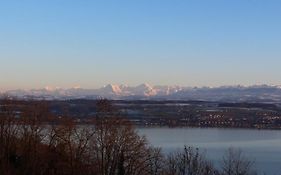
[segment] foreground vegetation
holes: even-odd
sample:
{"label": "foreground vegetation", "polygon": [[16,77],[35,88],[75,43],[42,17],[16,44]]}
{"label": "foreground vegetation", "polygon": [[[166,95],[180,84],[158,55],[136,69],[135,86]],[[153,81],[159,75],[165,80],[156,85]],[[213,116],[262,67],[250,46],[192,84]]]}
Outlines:
{"label": "foreground vegetation", "polygon": [[146,139],[138,135],[129,121],[121,117],[116,109],[106,100],[100,100],[96,102],[97,113],[93,116],[87,125],[78,125],[76,121],[68,116],[66,111],[64,116],[54,116],[50,111],[46,102],[42,101],[28,101],[29,105],[22,105],[22,102],[9,99],[1,100],[0,109],[0,175],[75,175],[79,174],[84,175],[249,175],[256,174],[252,169],[252,162],[245,158],[239,150],[230,149],[222,159],[221,167],[217,168],[200,153],[198,149],[187,147],[180,151],[174,152],[167,155],[162,153],[161,149],[150,146]]}

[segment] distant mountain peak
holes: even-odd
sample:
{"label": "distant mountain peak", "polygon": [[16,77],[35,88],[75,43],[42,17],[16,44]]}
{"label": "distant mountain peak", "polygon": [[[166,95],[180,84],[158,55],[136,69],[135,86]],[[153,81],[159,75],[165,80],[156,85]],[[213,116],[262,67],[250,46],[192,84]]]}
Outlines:
{"label": "distant mountain peak", "polygon": [[147,83],[143,83],[137,86],[140,87],[144,87],[151,88],[153,87],[149,84]]}
{"label": "distant mountain peak", "polygon": [[79,85],[75,85],[77,86],[72,87],[72,89],[81,89],[81,86]]}
{"label": "distant mountain peak", "polygon": [[122,92],[119,86],[120,85],[107,84],[109,85],[107,85],[100,89],[103,91],[105,92],[103,93],[111,93],[117,95],[121,94]]}
{"label": "distant mountain peak", "polygon": [[147,83],[144,83],[136,86],[120,85],[109,84],[98,89],[84,89],[79,86],[75,86],[74,88],[66,89],[55,87],[47,86],[41,89],[21,90],[21,89],[2,92],[8,95],[17,97],[21,98],[30,97],[35,97],[47,99],[91,98],[99,97],[103,97],[113,99],[151,99],[155,98],[177,100],[197,100],[216,101],[220,100],[225,101],[245,101],[249,100],[254,101],[254,100],[268,102],[277,101],[281,103],[281,86],[273,85],[261,85],[243,86],[239,85],[235,86],[206,87],[196,87],[168,86],[152,86]]}
{"label": "distant mountain peak", "polygon": [[141,84],[135,87],[133,91],[136,94],[134,95],[145,96],[153,96],[157,95],[157,93],[155,89],[150,85],[148,83],[144,83],[142,84]]}
{"label": "distant mountain peak", "polygon": [[46,86],[44,89],[44,90],[49,91],[53,91],[54,89],[54,88],[50,86]]}

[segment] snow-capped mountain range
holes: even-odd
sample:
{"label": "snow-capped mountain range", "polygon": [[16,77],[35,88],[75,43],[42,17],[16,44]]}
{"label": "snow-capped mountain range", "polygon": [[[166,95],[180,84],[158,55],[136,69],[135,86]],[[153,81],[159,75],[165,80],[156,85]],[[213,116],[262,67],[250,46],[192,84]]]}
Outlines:
{"label": "snow-capped mountain range", "polygon": [[67,89],[47,87],[42,89],[22,90],[10,90],[2,93],[10,96],[14,96],[20,98],[33,98],[56,99],[75,99],[80,98],[93,99],[102,97],[112,99],[154,99],[177,100],[187,100],[220,101],[251,101],[276,102],[281,102],[281,86],[273,85],[263,85],[243,86],[239,85],[235,86],[207,87],[192,87],[170,86],[152,86],[146,83],[139,85],[134,87],[125,85],[114,85],[110,84],[105,86],[98,89],[85,89],[78,87],[71,88]]}

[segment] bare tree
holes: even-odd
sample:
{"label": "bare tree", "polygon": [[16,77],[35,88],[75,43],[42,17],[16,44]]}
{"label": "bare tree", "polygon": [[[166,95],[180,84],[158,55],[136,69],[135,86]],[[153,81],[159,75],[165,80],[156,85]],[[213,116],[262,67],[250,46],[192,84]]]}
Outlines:
{"label": "bare tree", "polygon": [[140,167],[142,162],[141,158],[145,155],[144,153],[146,150],[146,140],[138,135],[137,134],[131,125],[129,125],[127,120],[121,118],[115,117],[107,117],[99,119],[95,126],[95,134],[92,140],[93,160],[97,161],[98,167],[100,174],[105,175],[113,175],[117,173],[119,166],[119,170],[123,166],[126,174],[130,174],[132,175],[137,172],[138,167]]}
{"label": "bare tree", "polygon": [[92,140],[93,159],[95,160],[98,168],[97,174],[105,175],[109,175],[122,174],[127,175],[148,174],[149,151],[150,151],[145,138],[138,135],[134,128],[128,120],[117,115],[120,114],[113,107],[110,101],[103,99],[97,102],[97,114],[94,127],[95,127],[95,134]]}
{"label": "bare tree", "polygon": [[257,174],[253,169],[254,162],[250,160],[241,153],[243,152],[239,149],[229,148],[227,152],[225,154],[223,158],[222,165],[222,175],[255,175]]}
{"label": "bare tree", "polygon": [[161,148],[156,148],[152,147],[149,149],[148,158],[149,174],[152,175],[160,175],[164,174],[164,169],[165,163],[164,165],[165,159],[165,158],[163,154],[162,153]]}
{"label": "bare tree", "polygon": [[15,102],[7,97],[5,97],[1,100],[0,107],[0,174],[8,175],[9,174],[13,174],[14,172],[12,171],[13,167],[18,166],[18,158],[16,154],[17,146],[17,141],[16,139],[19,131],[17,125],[18,127],[18,124],[16,108],[18,101]]}
{"label": "bare tree", "polygon": [[200,154],[198,149],[193,149],[195,148],[184,146],[184,151],[173,153],[170,154],[166,159],[166,174],[169,175],[211,175],[215,174],[215,171],[211,163],[205,159],[203,155]]}

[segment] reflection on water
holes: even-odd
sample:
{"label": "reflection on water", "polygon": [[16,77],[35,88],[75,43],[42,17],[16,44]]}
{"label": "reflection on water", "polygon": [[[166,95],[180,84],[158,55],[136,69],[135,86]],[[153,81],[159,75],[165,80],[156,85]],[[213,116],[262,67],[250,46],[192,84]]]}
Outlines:
{"label": "reflection on water", "polygon": [[229,129],[207,128],[139,128],[138,131],[140,135],[145,135],[151,144],[158,147],[162,148],[164,152],[167,152],[183,148],[184,145],[192,146],[200,148],[202,150],[207,152],[207,158],[214,161],[217,165],[221,160],[222,156],[229,147],[240,148],[246,156],[250,158],[255,161],[256,168],[260,171],[265,172],[269,175],[277,175],[281,174],[281,131],[273,130],[265,130],[243,129]]}

